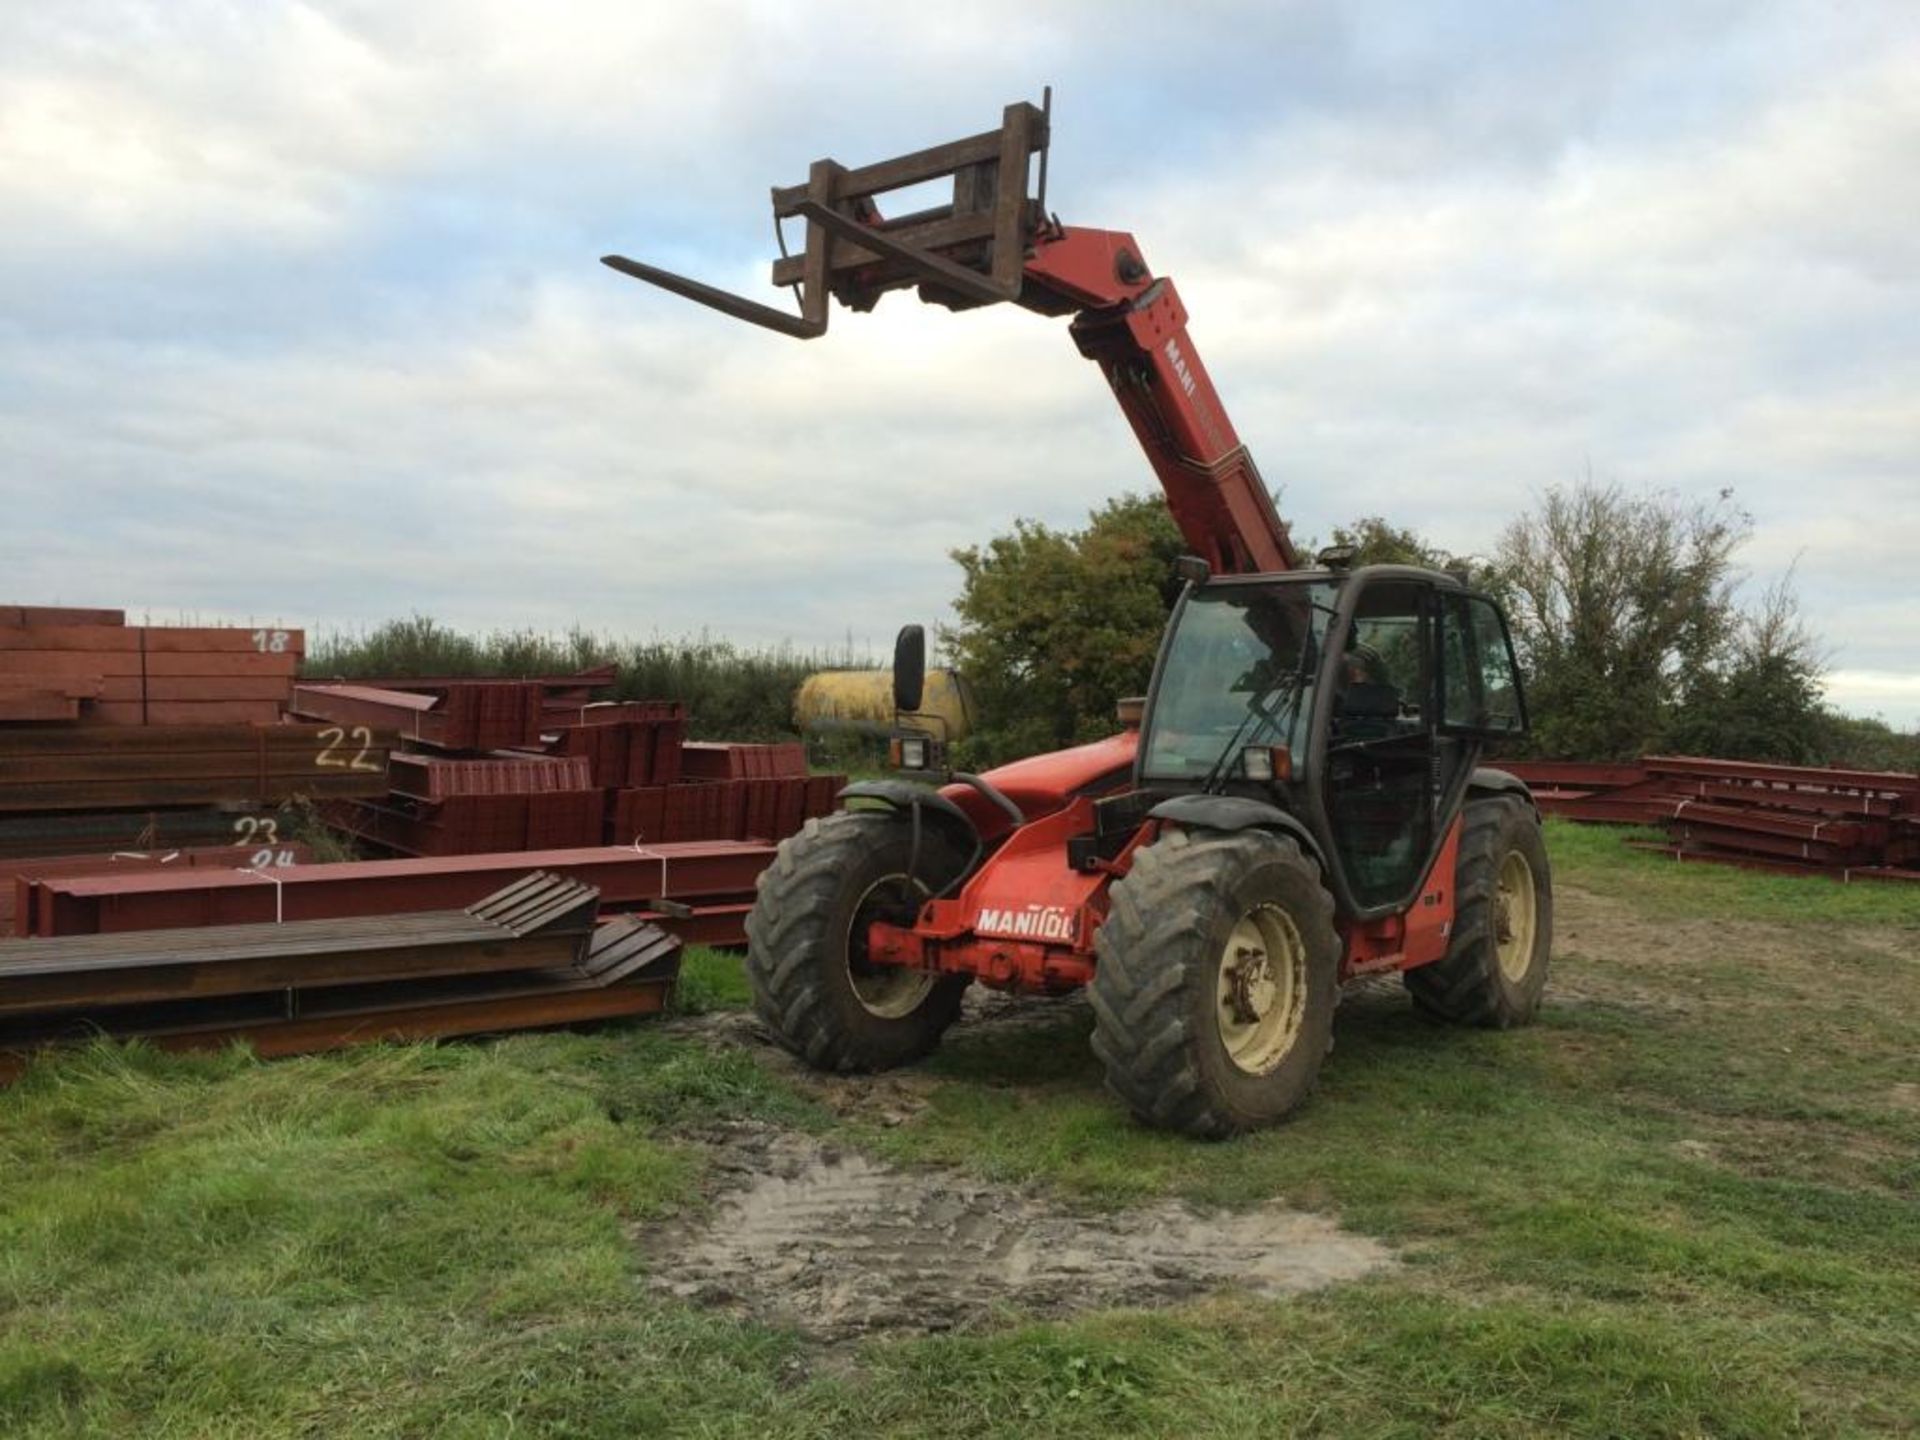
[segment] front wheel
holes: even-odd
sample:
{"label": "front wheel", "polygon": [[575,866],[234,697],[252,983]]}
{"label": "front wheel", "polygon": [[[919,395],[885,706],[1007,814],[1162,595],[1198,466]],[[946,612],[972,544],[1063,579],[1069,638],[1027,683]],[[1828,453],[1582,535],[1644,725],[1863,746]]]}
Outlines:
{"label": "front wheel", "polygon": [[1279,1122],[1295,1111],[1311,1091],[1330,1043],[1341,944],[1332,923],[1333,905],[1316,868],[1292,839],[1263,831],[1225,832],[1170,830],[1136,854],[1130,873],[1112,887],[1109,914],[1096,936],[1097,964],[1090,992],[1096,1020],[1092,1047],[1105,1066],[1108,1088],[1147,1123],[1203,1138],[1220,1138]]}
{"label": "front wheel", "polygon": [[905,1064],[930,1052],[957,1017],[968,980],[868,961],[866,931],[875,920],[911,925],[925,900],[957,876],[965,860],[937,830],[923,826],[916,849],[911,818],[889,811],[860,810],[808,821],[802,831],[781,843],[774,861],[759,878],[755,904],[746,922],[749,945],[746,966],[756,1011],[784,1046],[818,1069],[842,1072],[883,1070]]}

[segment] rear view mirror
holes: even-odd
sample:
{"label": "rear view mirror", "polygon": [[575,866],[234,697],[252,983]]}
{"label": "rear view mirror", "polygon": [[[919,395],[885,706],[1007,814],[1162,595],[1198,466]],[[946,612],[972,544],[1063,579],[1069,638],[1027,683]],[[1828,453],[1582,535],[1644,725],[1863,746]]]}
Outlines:
{"label": "rear view mirror", "polygon": [[896,713],[910,713],[918,711],[923,701],[926,660],[925,632],[921,625],[909,624],[900,630],[896,639],[893,664],[893,699]]}

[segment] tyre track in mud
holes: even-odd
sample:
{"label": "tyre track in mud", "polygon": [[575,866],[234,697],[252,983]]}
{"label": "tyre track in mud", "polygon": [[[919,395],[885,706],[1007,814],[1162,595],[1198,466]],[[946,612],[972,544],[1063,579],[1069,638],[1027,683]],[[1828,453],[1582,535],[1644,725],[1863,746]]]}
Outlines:
{"label": "tyre track in mud", "polygon": [[902,1169],[804,1134],[744,1123],[714,1138],[711,1159],[721,1182],[712,1209],[697,1222],[658,1227],[641,1237],[653,1287],[682,1300],[803,1332],[815,1340],[837,1345],[875,1334],[923,1334],[979,1327],[999,1316],[1053,1318],[1087,1310],[1168,1305],[1226,1290],[1280,1297],[1360,1278],[1393,1262],[1390,1251],[1375,1240],[1343,1231],[1333,1219],[1276,1206],[1210,1215],[1173,1200],[1111,1212],[1078,1212],[1037,1188],[996,1185],[947,1170]]}

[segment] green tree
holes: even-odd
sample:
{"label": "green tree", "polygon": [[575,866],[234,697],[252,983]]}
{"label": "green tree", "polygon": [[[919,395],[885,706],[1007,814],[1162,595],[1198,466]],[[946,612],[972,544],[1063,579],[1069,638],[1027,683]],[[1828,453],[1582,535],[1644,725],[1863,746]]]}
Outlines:
{"label": "green tree", "polygon": [[1534,509],[1512,521],[1500,537],[1493,570],[1528,680],[1535,749],[1547,755],[1595,759],[1631,758],[1657,745],[1667,735],[1690,685],[1719,666],[1738,627],[1732,555],[1749,533],[1751,522],[1724,491],[1713,503],[1688,503],[1668,494],[1639,495],[1591,481],[1546,491]]}
{"label": "green tree", "polygon": [[1724,654],[1688,675],[1679,710],[1661,748],[1724,758],[1803,764],[1823,761],[1832,737],[1820,685],[1823,664],[1818,643],[1801,618],[1789,575],[1767,589],[1756,609],[1739,617]]}
{"label": "green tree", "polygon": [[952,553],[964,574],[954,624],[941,633],[951,658],[973,683],[981,717],[968,757],[974,763],[989,763],[1056,748],[1114,732],[1118,699],[1144,693],[1164,623],[1181,586],[1171,567],[1185,547],[1162,498],[1128,494],[1091,513],[1087,527],[1069,532],[1024,519],[1010,533]]}
{"label": "green tree", "polygon": [[1379,515],[1361,517],[1349,524],[1335,525],[1331,545],[1352,548],[1355,552],[1354,565],[1389,564],[1411,565],[1443,570],[1455,562],[1448,553],[1430,544],[1414,530],[1396,526]]}
{"label": "green tree", "polygon": [[1896,730],[1882,718],[1844,715],[1829,709],[1822,713],[1820,754],[1822,763],[1846,768],[1914,773],[1920,771],[1920,729],[1904,732]]}

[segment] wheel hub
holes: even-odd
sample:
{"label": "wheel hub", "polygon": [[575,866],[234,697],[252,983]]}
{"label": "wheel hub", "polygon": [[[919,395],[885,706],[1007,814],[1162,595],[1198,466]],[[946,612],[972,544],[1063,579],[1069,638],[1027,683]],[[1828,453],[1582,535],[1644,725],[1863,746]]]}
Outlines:
{"label": "wheel hub", "polygon": [[1518,850],[1512,850],[1503,858],[1493,899],[1494,939],[1499,968],[1508,979],[1516,982],[1524,978],[1532,963],[1537,924],[1538,904],[1533,871],[1525,856]]}
{"label": "wheel hub", "polygon": [[1264,948],[1242,946],[1236,949],[1229,970],[1231,994],[1230,999],[1236,1021],[1245,1024],[1254,1024],[1271,1008],[1277,992]]}
{"label": "wheel hub", "polygon": [[875,963],[868,957],[867,936],[870,925],[877,920],[911,924],[928,887],[914,877],[902,873],[882,877],[869,886],[854,907],[846,945],[848,971],[855,997],[870,1014],[883,1019],[901,1019],[915,1012],[933,989],[936,978],[930,971]]}
{"label": "wheel hub", "polygon": [[1222,1043],[1233,1066],[1249,1074],[1266,1074],[1277,1068],[1291,1051],[1303,1024],[1307,991],[1305,946],[1290,916],[1277,905],[1260,905],[1247,912],[1234,926],[1221,953],[1216,1000],[1216,1018]]}

